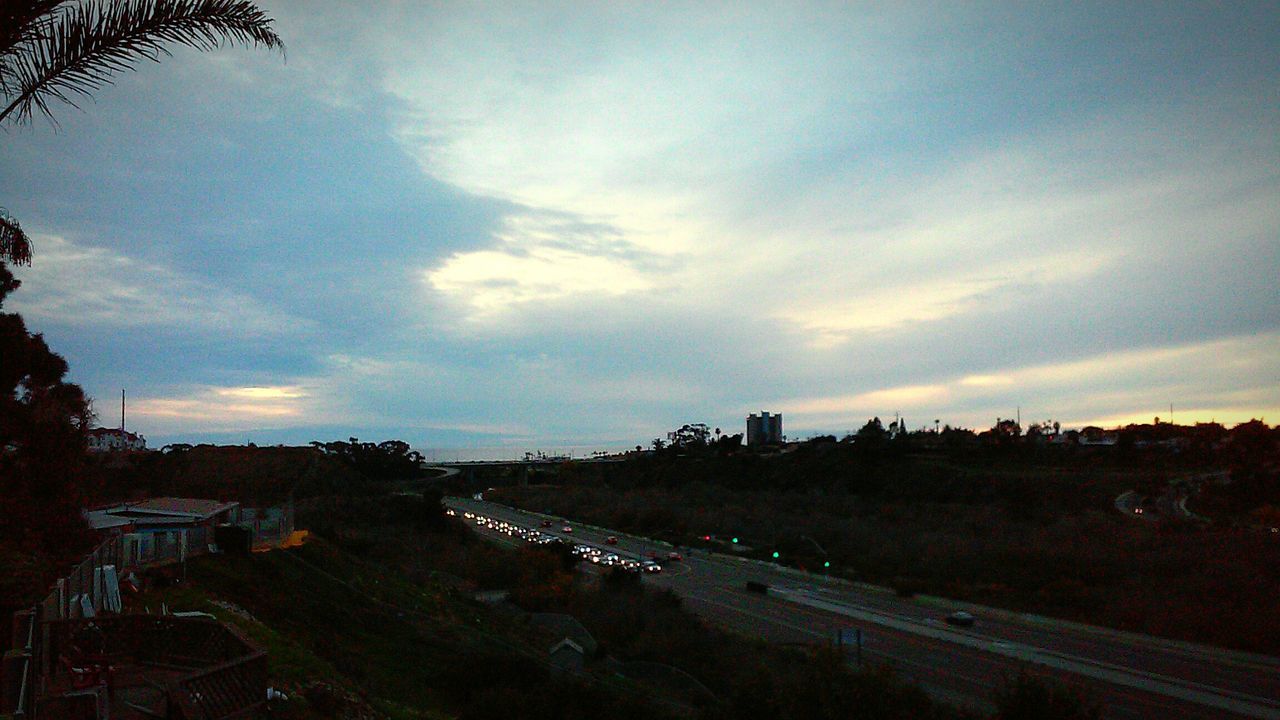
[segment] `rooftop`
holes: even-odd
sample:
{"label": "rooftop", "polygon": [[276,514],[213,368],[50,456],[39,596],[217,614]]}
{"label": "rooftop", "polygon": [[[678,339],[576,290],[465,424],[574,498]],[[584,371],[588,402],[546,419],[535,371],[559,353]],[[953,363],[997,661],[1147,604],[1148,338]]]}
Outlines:
{"label": "rooftop", "polygon": [[238,502],[191,498],[162,497],[138,501],[120,503],[86,510],[84,514],[91,527],[95,529],[104,529],[136,523],[206,520],[224,511],[238,507]]}

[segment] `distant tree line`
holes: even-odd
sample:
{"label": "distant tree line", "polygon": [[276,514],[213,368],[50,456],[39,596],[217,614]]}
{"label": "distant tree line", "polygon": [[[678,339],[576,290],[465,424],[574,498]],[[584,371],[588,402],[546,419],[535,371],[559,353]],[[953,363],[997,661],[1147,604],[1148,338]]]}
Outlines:
{"label": "distant tree line", "polygon": [[358,438],[352,437],[345,441],[322,442],[314,441],[310,444],[326,455],[339,459],[370,479],[384,481],[400,480],[420,477],[425,473],[422,469],[423,455],[410,447],[408,443],[398,440],[390,440],[377,443],[371,442],[361,442]]}

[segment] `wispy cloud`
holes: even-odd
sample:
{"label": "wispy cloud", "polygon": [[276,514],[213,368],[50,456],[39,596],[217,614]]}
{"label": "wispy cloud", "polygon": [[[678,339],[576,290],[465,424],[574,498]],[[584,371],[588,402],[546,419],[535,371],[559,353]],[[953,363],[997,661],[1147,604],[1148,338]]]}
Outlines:
{"label": "wispy cloud", "polygon": [[297,423],[314,406],[310,393],[298,387],[199,387],[180,390],[177,394],[166,396],[145,396],[131,400],[129,413],[134,423],[148,427],[153,432],[166,434],[182,428],[198,428],[203,431],[228,431],[245,428],[279,427]]}
{"label": "wispy cloud", "polygon": [[33,320],[74,326],[119,327],[163,327],[223,333],[238,337],[267,334],[285,334],[305,329],[307,323],[272,310],[266,303],[216,285],[211,279],[195,277],[155,264],[141,262],[106,246],[77,243],[58,236],[38,234],[34,239],[38,252],[38,261],[20,273],[23,284],[22,291],[13,297],[14,307]]}
{"label": "wispy cloud", "polygon": [[431,288],[470,310],[477,318],[489,317],[523,303],[553,300],[576,296],[615,296],[647,290],[654,284],[636,261],[637,251],[604,228],[528,214],[509,216],[495,239],[500,243],[493,249],[454,253],[439,265],[424,272],[424,278]]}
{"label": "wispy cloud", "polygon": [[1150,422],[1155,415],[1167,418],[1170,404],[1187,419],[1241,422],[1260,415],[1280,416],[1280,378],[1266,374],[1280,348],[1280,332],[1259,336],[1241,336],[1207,342],[1103,354],[1068,362],[995,369],[982,375],[967,375],[934,384],[887,388],[851,395],[776,400],[773,407],[786,408],[799,428],[825,428],[860,425],[868,417],[889,415],[900,410],[913,414],[913,426],[928,424],[925,417],[939,416],[949,423],[986,427],[999,415],[1010,417],[1021,407],[1026,418],[1056,419],[1071,427],[1092,424],[1111,426],[1125,422]]}

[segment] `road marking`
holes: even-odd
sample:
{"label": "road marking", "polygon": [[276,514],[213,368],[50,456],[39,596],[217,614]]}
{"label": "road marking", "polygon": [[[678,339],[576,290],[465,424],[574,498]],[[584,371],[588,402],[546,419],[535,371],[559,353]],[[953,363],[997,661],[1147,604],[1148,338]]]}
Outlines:
{"label": "road marking", "polygon": [[1280,704],[1272,700],[1158,674],[1014,643],[1001,648],[980,637],[931,627],[926,624],[882,613],[835,603],[792,592],[771,590],[775,596],[787,601],[828,611],[902,631],[952,643],[1070,672],[1087,677],[1266,720],[1280,720]]}
{"label": "road marking", "polygon": [[[965,705],[989,712],[996,708],[990,701],[982,697],[976,697],[926,680],[920,676],[943,676],[954,681],[958,680],[963,684],[985,689],[990,686],[984,679],[965,676],[953,672],[949,673],[936,665],[896,656],[869,645],[864,645],[864,654],[875,655],[885,659],[892,665],[907,666],[916,670],[916,675],[912,679],[917,685],[927,689],[931,695],[961,706]],[[732,614],[736,614],[752,618],[762,623],[782,626],[797,632],[830,642],[833,633],[816,631],[787,621],[777,617],[755,612],[739,606],[718,601],[699,593],[685,592],[680,596],[699,602],[717,606]]]}

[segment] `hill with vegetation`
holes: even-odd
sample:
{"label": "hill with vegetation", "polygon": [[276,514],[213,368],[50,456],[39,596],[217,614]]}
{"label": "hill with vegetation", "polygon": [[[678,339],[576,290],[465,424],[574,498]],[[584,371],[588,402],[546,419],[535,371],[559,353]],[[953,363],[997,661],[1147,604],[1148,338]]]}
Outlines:
{"label": "hill with vegetation", "polygon": [[1234,481],[1225,485],[1206,484],[1194,502],[1230,507],[1213,522],[1186,517],[1152,522],[1116,511],[1116,496],[1129,490],[1155,495],[1178,479],[1218,467],[1213,459],[1139,448],[1062,449],[1020,445],[925,448],[887,443],[874,448],[829,440],[798,444],[784,452],[691,452],[686,448],[635,454],[628,461],[612,465],[579,464],[563,467],[555,484],[500,488],[486,498],[680,544],[741,552],[812,570],[895,587],[902,593],[926,593],[1134,631],[1280,655],[1280,621],[1270,609],[1280,590],[1280,536],[1254,521],[1277,489],[1273,430],[1258,449],[1224,456]]}
{"label": "hill with vegetation", "polygon": [[[882,667],[858,672],[827,648],[780,647],[713,629],[683,610],[677,596],[643,587],[635,575],[621,573],[599,576],[574,572],[572,556],[554,547],[502,547],[477,537],[459,520],[443,515],[436,495],[338,495],[317,496],[300,504],[299,524],[314,531],[303,547],[242,557],[210,556],[189,564],[185,581],[151,589],[133,601],[151,607],[207,611],[237,625],[268,648],[272,683],[291,697],[274,708],[280,717],[501,718],[796,718],[934,718],[939,720],[981,717],[978,713],[938,704]],[[1044,687],[1024,678],[1014,680],[994,697],[1007,718],[1091,718],[1092,707],[1069,689]],[[548,650],[558,638],[531,621],[533,612],[571,614],[598,640],[598,650],[587,658],[583,674],[561,674],[548,667]],[[494,606],[476,601],[476,590],[507,590],[510,599]]]}

